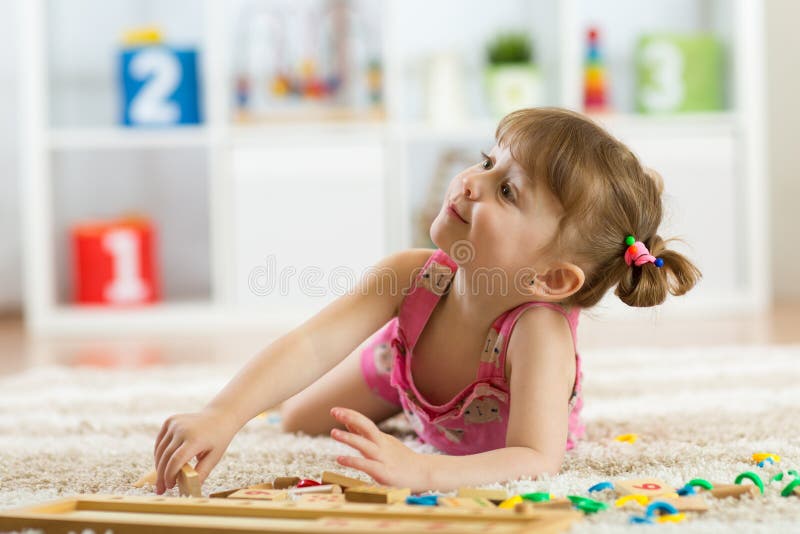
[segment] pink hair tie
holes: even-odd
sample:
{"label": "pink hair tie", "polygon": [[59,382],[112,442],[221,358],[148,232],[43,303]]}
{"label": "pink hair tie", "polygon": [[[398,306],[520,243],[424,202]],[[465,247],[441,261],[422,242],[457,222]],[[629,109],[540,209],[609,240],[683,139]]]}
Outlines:
{"label": "pink hair tie", "polygon": [[634,236],[630,235],[626,237],[626,243],[628,246],[625,253],[624,258],[629,267],[633,262],[637,267],[649,262],[653,263],[659,268],[663,266],[663,259],[652,256],[644,243],[635,240]]}

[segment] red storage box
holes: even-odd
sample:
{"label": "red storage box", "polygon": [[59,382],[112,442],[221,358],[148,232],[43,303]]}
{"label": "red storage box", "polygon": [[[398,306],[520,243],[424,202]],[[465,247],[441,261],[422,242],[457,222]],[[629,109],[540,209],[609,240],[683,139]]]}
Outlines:
{"label": "red storage box", "polygon": [[73,250],[75,299],[78,304],[131,305],[152,303],[159,300],[158,276],[156,271],[155,232],[149,221],[143,218],[124,218],[117,220],[80,223],[71,229]]}

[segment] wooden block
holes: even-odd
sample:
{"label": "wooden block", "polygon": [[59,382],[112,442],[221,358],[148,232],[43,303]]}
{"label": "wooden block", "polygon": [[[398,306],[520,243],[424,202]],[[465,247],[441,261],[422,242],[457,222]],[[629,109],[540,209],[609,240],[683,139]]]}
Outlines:
{"label": "wooden block", "polygon": [[157,472],[158,471],[154,470],[144,475],[132,485],[135,487],[138,488],[144,487],[146,485],[155,485],[157,478]]}
{"label": "wooden block", "polygon": [[539,510],[545,509],[560,510],[569,510],[573,509],[573,504],[571,500],[565,497],[557,497],[551,499],[547,501],[542,501],[533,503],[535,508]]}
{"label": "wooden block", "polygon": [[752,484],[730,484],[716,483],[712,482],[713,487],[711,491],[704,490],[700,493],[711,493],[714,498],[723,498],[732,497],[739,498],[743,495],[747,494],[751,494],[754,496],[759,496],[760,494],[758,487]]}
{"label": "wooden block", "polygon": [[236,488],[234,489],[225,490],[221,491],[212,493],[208,496],[211,498],[226,498],[230,496],[232,494],[244,488]]}
{"label": "wooden block", "polygon": [[273,489],[272,483],[267,482],[246,487],[247,488],[238,488],[221,491],[213,493],[208,496],[211,498],[228,498],[232,494],[243,489]]}
{"label": "wooden block", "polygon": [[281,489],[279,488],[274,488],[273,483],[267,482],[263,483],[262,483],[249,486],[245,489]]}
{"label": "wooden block", "polygon": [[276,477],[271,485],[276,489],[287,489],[295,486],[302,480],[298,477]]}
{"label": "wooden block", "polygon": [[701,495],[691,495],[677,498],[656,498],[655,500],[666,502],[672,505],[680,512],[706,512],[709,508],[705,498]]}
{"label": "wooden block", "polygon": [[298,495],[295,501],[302,504],[313,503],[346,503],[345,495],[342,493],[335,494],[331,493],[312,493],[310,494],[302,494]]}
{"label": "wooden block", "polygon": [[199,479],[199,475],[191,465],[187,463],[182,467],[177,476],[177,480],[179,488],[180,496],[202,497],[201,489]]}
{"label": "wooden block", "polygon": [[334,484],[338,485],[344,489],[368,485],[370,484],[366,481],[349,477],[333,472],[325,471],[322,475],[322,484]]}
{"label": "wooden block", "polygon": [[457,494],[458,497],[481,497],[493,501],[501,502],[507,499],[508,497],[507,491],[503,489],[486,489],[463,487],[465,488],[459,488]]}
{"label": "wooden block", "polygon": [[496,505],[487,499],[482,497],[438,497],[438,506],[442,507],[463,508],[496,508]]}
{"label": "wooden block", "polygon": [[618,496],[623,496],[633,494],[645,495],[650,498],[668,493],[674,493],[676,490],[661,480],[653,478],[648,478],[644,479],[637,479],[617,481],[614,484]]}
{"label": "wooden block", "polygon": [[532,515],[535,511],[534,503],[530,501],[524,500],[514,505],[514,512],[517,514],[528,515]]}
{"label": "wooden block", "polygon": [[539,532],[549,534],[568,531],[574,522],[582,520],[583,514],[577,511],[536,510],[533,514],[521,516],[507,510],[494,509],[474,510],[397,505],[393,506],[319,502],[301,506],[292,501],[264,502],[244,501],[233,499],[217,499],[211,506],[202,500],[173,497],[143,497],[112,495],[83,495],[21,509],[0,511],[0,531],[20,530],[24,527],[33,527],[48,531],[60,532],[88,528],[96,532],[106,531],[171,532],[179,530],[186,533],[227,532],[231,533],[268,532],[275,534],[286,532],[330,533],[347,531],[352,533],[401,532],[505,533]]}
{"label": "wooden block", "polygon": [[[350,518],[326,518],[317,519],[309,528],[309,532],[340,532],[372,534],[378,532],[418,533],[427,532],[434,532],[446,534],[485,534],[489,532],[496,534],[518,534],[522,532],[531,532],[535,530],[524,530],[518,525],[509,525],[480,520],[472,521],[425,520],[409,519],[398,517],[377,520],[356,517]],[[569,524],[561,522],[551,521],[537,525],[536,532],[560,532],[568,530]]]}
{"label": "wooden block", "polygon": [[390,504],[398,502],[405,502],[405,500],[411,493],[409,488],[397,488],[381,486],[358,486],[360,487],[348,488],[345,492],[347,502],[376,503]]}
{"label": "wooden block", "polygon": [[310,486],[299,488],[294,488],[287,490],[291,497],[305,494],[341,494],[342,490],[340,486],[333,484],[326,485]]}
{"label": "wooden block", "polygon": [[229,495],[227,499],[249,499],[273,501],[284,501],[288,499],[288,493],[286,490],[266,489],[257,489],[245,488],[237,491]]}

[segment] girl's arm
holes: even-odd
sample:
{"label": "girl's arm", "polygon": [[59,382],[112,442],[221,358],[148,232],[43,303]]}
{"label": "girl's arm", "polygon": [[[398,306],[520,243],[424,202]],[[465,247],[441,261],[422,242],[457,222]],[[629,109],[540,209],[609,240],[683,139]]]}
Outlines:
{"label": "girl's arm", "polygon": [[388,256],[374,267],[350,293],[337,299],[303,324],[277,340],[253,357],[218,395],[208,405],[205,409],[226,413],[239,428],[255,416],[300,392],[331,369],[395,315],[399,306],[413,279],[413,271],[421,266],[432,251],[425,249],[412,249]]}
{"label": "girl's arm", "polygon": [[198,458],[196,469],[202,483],[219,460],[235,434],[250,419],[301,391],[335,366],[394,315],[413,281],[414,270],[420,268],[433,251],[426,249],[413,249],[389,255],[363,277],[352,291],[331,303],[303,324],[279,338],[253,357],[200,413],[173,415],[164,422],[155,443],[154,452],[157,475],[156,490],[159,494],[174,486],[179,469],[194,456]]}
{"label": "girl's arm", "polygon": [[347,456],[338,458],[339,464],[364,471],[381,484],[410,488],[414,491],[436,490],[449,491],[462,487],[514,480],[523,477],[537,478],[541,473],[558,474],[565,454],[568,419],[568,402],[574,380],[574,348],[568,324],[559,312],[539,307],[526,310],[518,320],[508,344],[508,357],[511,363],[510,392],[511,403],[505,448],[464,456],[416,453],[393,436],[380,431],[372,421],[354,410],[339,408],[332,409],[332,415],[352,429],[350,433],[337,429],[331,430],[333,438],[356,449],[363,457]]}

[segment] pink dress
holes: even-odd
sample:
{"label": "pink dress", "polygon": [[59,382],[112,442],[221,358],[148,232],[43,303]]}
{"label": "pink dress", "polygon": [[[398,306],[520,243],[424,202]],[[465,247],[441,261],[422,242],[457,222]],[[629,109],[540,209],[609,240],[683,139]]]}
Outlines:
{"label": "pink dress", "polygon": [[508,341],[517,320],[524,310],[536,306],[550,307],[565,315],[571,330],[576,360],[576,379],[567,410],[568,424],[567,450],[571,449],[586,430],[578,417],[583,404],[581,392],[582,373],[577,349],[576,332],[580,308],[568,311],[556,304],[534,301],[525,303],[503,313],[494,322],[483,345],[483,352],[476,379],[448,402],[439,406],[428,402],[418,390],[413,381],[411,367],[414,347],[433,310],[443,294],[447,292],[458,265],[444,252],[438,249],[429,258],[402,304],[398,313],[371,337],[361,354],[361,366],[366,383],[377,394],[388,401],[401,406],[411,425],[422,441],[430,444],[446,454],[457,455],[472,454],[505,447],[510,401],[510,389],[505,376],[505,363]]}

